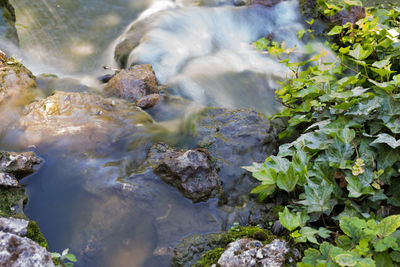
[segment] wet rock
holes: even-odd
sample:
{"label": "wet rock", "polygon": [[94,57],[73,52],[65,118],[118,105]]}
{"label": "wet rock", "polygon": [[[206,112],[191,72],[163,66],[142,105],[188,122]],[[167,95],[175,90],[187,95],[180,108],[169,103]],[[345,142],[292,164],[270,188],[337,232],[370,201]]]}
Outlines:
{"label": "wet rock", "polygon": [[[250,226],[246,227],[241,226],[237,226],[228,231],[218,233],[196,234],[192,234],[184,238],[174,249],[173,266],[209,266],[214,263],[217,263],[219,257],[225,249],[228,244],[236,240],[247,237],[260,241],[265,241],[269,242],[275,239],[276,237],[266,230],[258,227],[254,227]],[[211,255],[213,259],[204,259],[206,254]],[[198,262],[203,260],[203,264],[196,265]]]}
{"label": "wet rock", "polygon": [[250,5],[259,5],[263,6],[270,7],[274,6],[282,1],[283,0],[251,0]]}
{"label": "wet rock", "polygon": [[232,267],[253,266],[274,267],[278,267],[283,265],[285,261],[285,255],[289,250],[286,245],[286,242],[278,239],[276,239],[267,245],[263,246],[262,242],[246,238],[244,238],[231,243],[230,243],[227,248],[218,261],[218,264],[222,267]]}
{"label": "wet rock", "polygon": [[0,63],[0,105],[4,104],[3,103],[12,101],[18,104],[19,102],[24,103],[29,102],[33,98],[33,94],[32,89],[36,88],[35,78],[32,73],[21,64],[11,58],[7,58],[7,59],[4,63]]}
{"label": "wet rock", "polygon": [[43,161],[39,158],[32,152],[21,152],[23,153],[12,152],[0,151],[0,172],[4,172],[12,174],[20,177],[34,172],[37,165]]}
{"label": "wet rock", "polygon": [[0,50],[0,63],[5,63],[7,59],[7,56],[4,52]]}
{"label": "wet rock", "polygon": [[184,196],[192,200],[193,202],[197,202],[206,200],[220,189],[220,182],[217,174],[211,161],[211,158],[207,150],[179,150],[170,148],[164,153],[160,162],[155,169],[155,172],[166,182],[177,188],[182,192]]}
{"label": "wet rock", "polygon": [[317,1],[315,0],[300,0],[299,3],[299,8],[302,15],[308,18],[317,18],[320,16],[318,10],[316,10],[317,6]]}
{"label": "wet rock", "polygon": [[104,83],[108,83],[114,76],[114,74],[107,74],[103,75],[97,78],[100,82]]}
{"label": "wet rock", "polygon": [[21,236],[25,236],[27,234],[28,230],[29,221],[21,219],[11,218],[13,217],[7,218],[0,217],[0,231],[8,233],[10,233]]}
{"label": "wet rock", "polygon": [[47,267],[54,266],[49,252],[45,248],[40,246],[36,243],[30,239],[13,234],[9,233],[0,232],[0,266],[18,267],[23,266]]}
{"label": "wet rock", "polygon": [[366,14],[365,12],[365,8],[361,6],[350,6],[348,10],[347,9],[343,9],[331,17],[330,16],[330,21],[332,24],[339,25],[343,25],[349,22],[352,24],[363,18],[365,18]]}
{"label": "wet rock", "polygon": [[142,38],[145,34],[148,29],[149,24],[154,20],[151,16],[144,19],[137,21],[132,25],[129,28],[122,36],[116,45],[114,53],[114,57],[116,61],[120,67],[128,67],[127,64],[129,55],[134,48],[139,45]]}
{"label": "wet rock", "polygon": [[122,70],[117,73],[107,84],[104,89],[107,94],[116,96],[127,100],[131,102],[135,102],[146,95],[159,92],[158,90],[156,78],[151,66],[152,65],[136,65],[127,70]]}
{"label": "wet rock", "polygon": [[36,168],[42,161],[40,158],[36,157],[34,153],[32,152],[15,153],[13,152],[0,151],[0,185],[4,186],[17,187],[19,186],[18,180],[29,174],[34,172]]}
{"label": "wet rock", "polygon": [[140,99],[136,101],[136,106],[137,106],[143,109],[147,109],[152,107],[154,106],[160,101],[161,97],[159,94],[151,94],[140,98]]}
{"label": "wet rock", "polygon": [[184,127],[193,136],[197,137],[197,146],[207,148],[213,158],[217,160],[218,173],[223,183],[224,190],[229,198],[234,199],[241,195],[246,195],[259,183],[249,176],[242,166],[250,165],[254,162],[260,162],[270,155],[276,153],[278,145],[278,138],[276,129],[272,126],[269,120],[262,114],[252,109],[244,109],[232,110],[221,108],[206,108],[189,119]]}
{"label": "wet rock", "polygon": [[28,145],[36,145],[44,143],[50,143],[58,141],[62,145],[86,147],[104,146],[105,143],[116,142],[121,135],[143,131],[144,125],[153,123],[152,119],[149,115],[133,105],[121,100],[104,98],[97,95],[85,93],[77,93],[56,91],[52,96],[31,104],[26,107],[24,113],[19,122],[19,127],[24,131],[20,139]]}
{"label": "wet rock", "polygon": [[0,185],[4,186],[8,186],[15,187],[19,186],[18,180],[13,176],[9,174],[0,172]]}

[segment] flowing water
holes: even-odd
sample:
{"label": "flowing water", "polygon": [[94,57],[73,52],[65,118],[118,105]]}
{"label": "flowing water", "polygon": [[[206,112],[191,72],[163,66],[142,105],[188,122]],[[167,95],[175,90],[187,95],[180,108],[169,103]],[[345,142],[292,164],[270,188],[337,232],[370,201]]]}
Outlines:
{"label": "flowing water", "polygon": [[[276,60],[255,50],[250,44],[259,38],[271,34],[275,40],[287,42],[287,46],[302,46],[295,33],[304,26],[299,15],[297,2],[285,1],[271,8],[256,6],[235,7],[230,1],[204,1],[88,0],[65,1],[61,0],[11,0],[16,10],[20,49],[5,40],[0,41],[1,49],[18,58],[37,75],[44,73],[56,74],[61,78],[56,87],[67,91],[101,91],[101,86],[94,78],[106,73],[101,66],[117,66],[113,59],[114,49],[127,38],[137,43],[125,56],[123,64],[140,63],[151,63],[160,83],[169,85],[171,92],[204,105],[234,108],[251,107],[270,115],[280,107],[274,100],[273,90],[277,87],[277,80],[283,79],[288,73]],[[79,257],[76,266],[169,266],[171,257],[169,250],[188,234],[220,231],[229,227],[232,209],[221,209],[213,199],[204,203],[194,204],[156,177],[146,178],[139,176],[127,179],[144,158],[148,147],[153,143],[160,141],[182,146],[190,146],[190,141],[177,136],[177,123],[167,123],[150,126],[136,125],[145,129],[112,142],[97,143],[94,147],[85,143],[87,139],[75,137],[71,140],[43,145],[38,144],[32,149],[46,161],[38,172],[24,180],[29,198],[25,211],[29,218],[36,220],[48,241],[51,251],[61,251],[68,247]],[[30,143],[20,143],[14,136],[14,132],[7,132],[0,141],[0,148],[23,150]],[[130,130],[130,124],[117,129],[107,129],[107,135],[113,136],[114,131]]]}

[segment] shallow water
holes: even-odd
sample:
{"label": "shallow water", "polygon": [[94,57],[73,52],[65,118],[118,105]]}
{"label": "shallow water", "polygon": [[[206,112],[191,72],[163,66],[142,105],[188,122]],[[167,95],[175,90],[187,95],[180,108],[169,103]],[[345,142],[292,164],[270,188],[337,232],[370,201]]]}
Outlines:
{"label": "shallow water", "polygon": [[[228,107],[232,108],[253,107],[268,115],[276,111],[279,107],[273,98],[277,80],[284,78],[289,70],[283,68],[273,59],[254,50],[250,43],[272,32],[277,40],[285,40],[290,45],[303,46],[297,40],[295,32],[303,26],[295,2],[287,1],[273,8],[257,7],[235,7],[227,1],[152,1],[105,0],[47,1],[11,0],[16,9],[18,31],[21,42],[21,49],[1,40],[0,45],[18,58],[37,75],[41,73],[54,73],[65,79],[50,85],[66,91],[101,91],[101,85],[93,82],[97,76],[108,72],[101,69],[103,65],[116,65],[112,58],[114,48],[129,31],[130,26],[143,25],[144,33],[139,44],[129,55],[129,63],[136,62],[153,64],[159,82],[169,85],[170,91],[204,105]],[[95,147],[81,144],[80,136],[46,145],[40,144],[30,147],[46,161],[38,172],[24,180],[29,198],[25,211],[29,218],[36,220],[47,239],[52,251],[61,251],[67,247],[79,257],[76,266],[169,266],[171,257],[171,249],[185,236],[191,233],[204,233],[225,230],[234,220],[242,218],[233,216],[232,208],[219,207],[215,198],[204,203],[195,204],[152,174],[131,176],[146,156],[146,149],[153,143],[161,141],[180,146],[192,146],[191,140],[186,140],[184,135],[178,135],[179,119],[175,121],[144,125],[142,132],[119,136],[117,141],[99,143]],[[15,139],[15,132],[7,132],[0,140],[0,148],[21,150],[28,149]],[[121,129],[110,129],[110,137],[116,132]],[[131,125],[122,125],[128,129]]]}

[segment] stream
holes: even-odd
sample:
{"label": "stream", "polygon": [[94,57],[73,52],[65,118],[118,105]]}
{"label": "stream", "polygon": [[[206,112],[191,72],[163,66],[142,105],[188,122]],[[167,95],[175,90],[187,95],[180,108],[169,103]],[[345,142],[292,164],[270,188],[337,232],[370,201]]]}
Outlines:
{"label": "stream", "polygon": [[[139,115],[133,115],[122,106],[115,112],[120,121],[111,114],[109,119],[113,124],[101,133],[83,135],[50,142],[46,136],[18,138],[22,133],[4,129],[0,141],[0,149],[24,150],[27,146],[46,161],[40,170],[22,181],[26,186],[29,199],[24,212],[31,219],[37,221],[53,252],[69,248],[78,258],[77,266],[170,266],[174,246],[190,233],[209,233],[228,229],[236,220],[245,225],[248,206],[240,202],[220,205],[217,198],[194,204],[177,190],[153,175],[138,175],[138,169],[145,159],[149,148],[157,142],[164,142],[180,148],[195,148],[197,143],[181,131],[181,126],[196,109],[197,105],[235,109],[240,108],[253,108],[268,116],[279,110],[279,105],[274,99],[274,89],[278,87],[277,81],[284,79],[290,72],[277,60],[256,50],[251,43],[264,36],[273,35],[274,40],[286,42],[287,47],[304,47],[297,37],[297,31],[305,27],[296,1],[284,1],[272,7],[256,6],[235,6],[238,2],[227,0],[76,0],[72,1],[54,0],[11,0],[16,12],[16,25],[20,42],[19,47],[4,39],[0,40],[0,49],[17,58],[38,77],[43,73],[58,75],[56,80],[39,79],[38,84],[45,90],[56,89],[60,91],[101,93],[104,86],[96,78],[109,73],[103,66],[128,67],[132,64],[152,64],[159,83],[167,86],[170,94],[190,100],[182,115],[167,115],[152,125]],[[79,120],[91,122],[92,118],[78,113],[67,120]],[[128,41],[128,47],[121,46]],[[300,52],[297,57],[304,57]],[[250,158],[248,164],[255,160]]]}

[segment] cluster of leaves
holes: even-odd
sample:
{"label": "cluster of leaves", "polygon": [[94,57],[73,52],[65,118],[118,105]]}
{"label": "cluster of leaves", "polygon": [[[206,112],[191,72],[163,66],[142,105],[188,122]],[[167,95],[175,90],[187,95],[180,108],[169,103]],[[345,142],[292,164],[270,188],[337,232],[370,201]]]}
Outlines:
{"label": "cluster of leaves", "polygon": [[319,250],[313,249],[308,249],[305,253],[302,263],[297,264],[299,267],[332,266],[374,266],[378,263],[382,266],[394,266],[394,262],[400,264],[400,231],[395,231],[400,225],[400,215],[393,215],[385,218],[379,223],[372,219],[367,221],[356,217],[343,217],[340,221],[340,228],[345,235],[342,235],[337,238],[335,246],[327,242],[321,244]]}
{"label": "cluster of leaves", "polygon": [[69,250],[67,247],[61,254],[57,252],[52,252],[51,255],[53,261],[57,262],[57,266],[66,267],[72,267],[77,260],[74,254],[70,253],[69,254]]}
{"label": "cluster of leaves", "polygon": [[[296,242],[309,242],[317,244],[319,239],[327,239],[332,232],[323,227],[316,229],[316,225],[340,225],[343,232],[356,243],[362,257],[370,255],[365,245],[385,239],[380,232],[360,244],[358,239],[365,240],[343,229],[342,225],[350,216],[354,221],[354,227],[367,231],[374,231],[380,225],[386,225],[385,219],[377,226],[373,222],[378,221],[387,215],[386,211],[400,206],[400,39],[400,10],[367,9],[365,18],[361,19],[354,24],[349,23],[331,28],[328,34],[333,42],[330,46],[338,55],[336,62],[324,62],[324,54],[314,56],[305,62],[293,63],[286,59],[281,61],[293,71],[293,76],[277,91],[277,95],[284,107],[275,117],[288,117],[288,128],[279,136],[284,137],[296,133],[301,133],[295,141],[280,146],[279,153],[266,159],[264,163],[255,163],[251,166],[246,167],[261,184],[252,191],[262,200],[278,191],[286,191],[291,199],[284,211],[279,214],[281,224],[291,231],[301,227],[291,235]],[[320,0],[319,3],[326,14],[333,14],[342,9],[358,3],[343,1],[341,6]],[[256,45],[260,48],[266,48],[272,54],[291,53],[293,50],[263,40]],[[348,250],[348,243],[337,247],[335,256],[328,253],[334,245],[324,244],[321,248],[322,258],[329,254],[331,259],[341,255],[341,250]],[[340,266],[355,266],[343,264],[344,260],[351,260],[350,254],[341,258]],[[354,220],[358,217],[368,219],[368,223],[362,220]],[[374,245],[376,252],[381,250]],[[305,31],[298,34],[301,38]]]}

